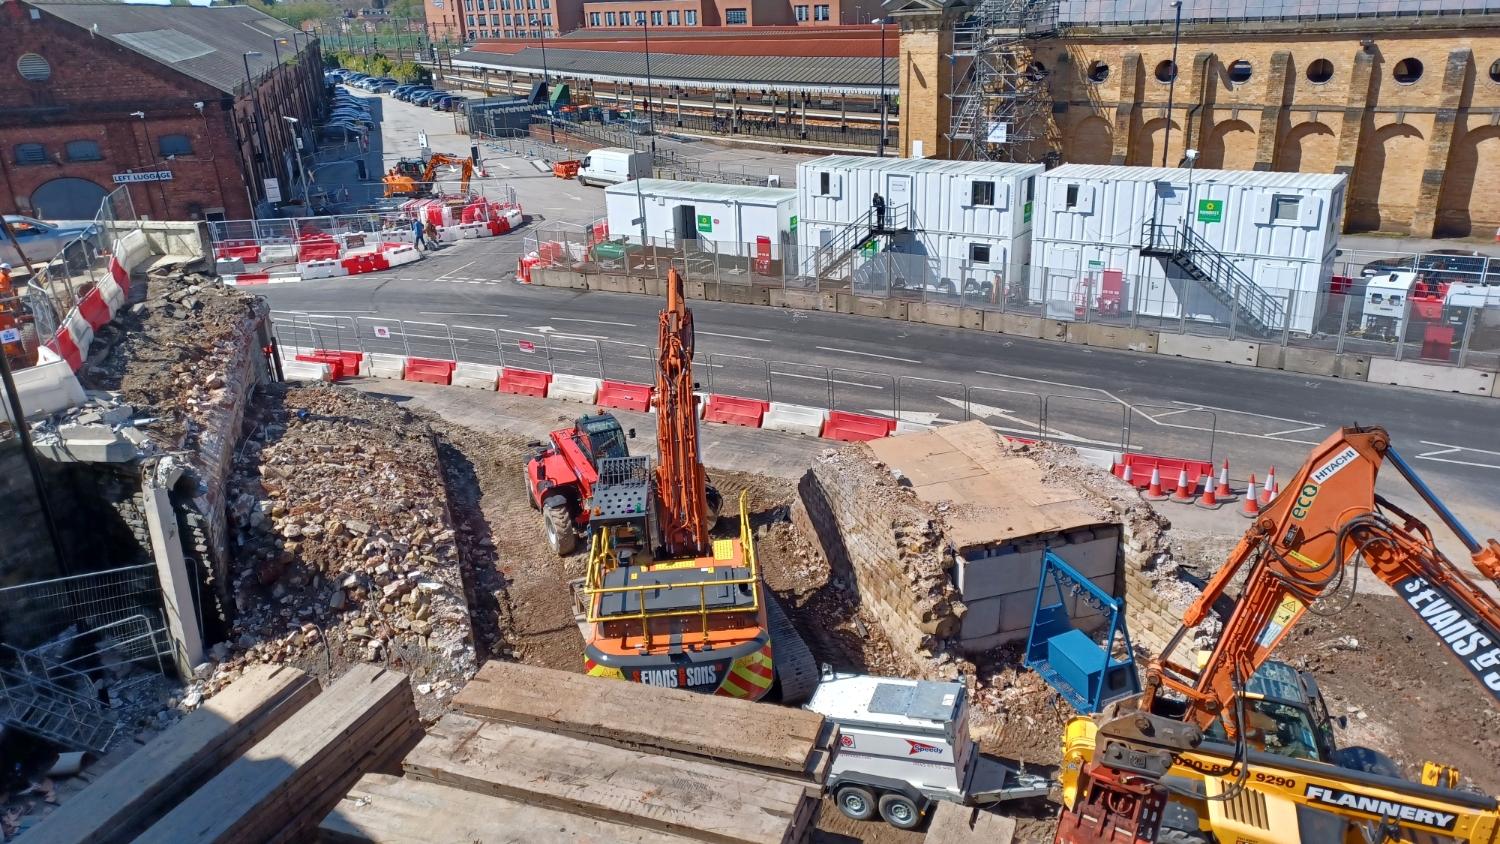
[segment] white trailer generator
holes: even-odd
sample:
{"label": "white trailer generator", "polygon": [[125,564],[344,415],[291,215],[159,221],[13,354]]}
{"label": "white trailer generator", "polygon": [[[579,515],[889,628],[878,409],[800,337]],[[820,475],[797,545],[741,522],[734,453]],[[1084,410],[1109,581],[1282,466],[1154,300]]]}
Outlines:
{"label": "white trailer generator", "polygon": [[827,786],[841,812],[854,820],[868,820],[877,813],[890,824],[901,829],[915,829],[938,800],[973,806],[1047,795],[1052,784],[1046,777],[1022,773],[995,759],[979,754],[976,742],[968,737],[968,700],[963,682],[935,682],[833,673],[826,666],[814,696],[803,708],[820,714],[840,727],[839,744],[829,771]]}

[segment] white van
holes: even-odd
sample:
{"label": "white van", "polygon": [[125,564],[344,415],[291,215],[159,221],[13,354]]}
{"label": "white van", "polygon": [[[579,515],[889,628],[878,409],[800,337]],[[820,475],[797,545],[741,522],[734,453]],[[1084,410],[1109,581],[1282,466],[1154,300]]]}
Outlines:
{"label": "white van", "polygon": [[652,161],[650,152],[636,152],[623,148],[602,148],[591,151],[582,159],[577,176],[579,183],[586,185],[606,186],[652,176]]}

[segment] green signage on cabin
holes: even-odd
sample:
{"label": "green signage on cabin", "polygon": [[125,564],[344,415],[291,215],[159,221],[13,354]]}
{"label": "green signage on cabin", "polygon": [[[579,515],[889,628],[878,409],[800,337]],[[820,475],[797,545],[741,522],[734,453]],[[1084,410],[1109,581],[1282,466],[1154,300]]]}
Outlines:
{"label": "green signage on cabin", "polygon": [[712,215],[697,215],[697,228],[699,232],[710,233],[713,231],[713,220]]}
{"label": "green signage on cabin", "polygon": [[1204,199],[1199,201],[1197,218],[1199,222],[1208,223],[1217,223],[1222,222],[1223,214],[1223,200]]}
{"label": "green signage on cabin", "polygon": [[1025,202],[1023,209],[1023,223],[1030,223],[1032,220],[1033,206],[1033,202]]}
{"label": "green signage on cabin", "polygon": [[798,225],[798,216],[791,216],[789,223],[789,230],[794,233],[797,231]]}

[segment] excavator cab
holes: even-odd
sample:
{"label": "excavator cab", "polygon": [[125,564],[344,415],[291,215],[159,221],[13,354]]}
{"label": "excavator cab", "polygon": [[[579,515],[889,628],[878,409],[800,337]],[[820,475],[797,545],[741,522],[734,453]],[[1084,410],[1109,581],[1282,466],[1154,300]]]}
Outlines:
{"label": "excavator cab", "polygon": [[[1300,673],[1282,662],[1268,661],[1247,681],[1245,693],[1247,725],[1254,733],[1246,735],[1252,748],[1281,756],[1333,764],[1337,751],[1330,717],[1312,674]],[[1232,744],[1220,719],[1205,728],[1205,739],[1223,744]]]}

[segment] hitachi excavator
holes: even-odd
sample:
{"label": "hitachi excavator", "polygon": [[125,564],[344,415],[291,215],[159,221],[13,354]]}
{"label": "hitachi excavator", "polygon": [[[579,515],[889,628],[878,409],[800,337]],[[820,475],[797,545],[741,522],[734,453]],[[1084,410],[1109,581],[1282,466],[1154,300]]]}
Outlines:
{"label": "hitachi excavator", "polygon": [[[1184,617],[1183,626],[1147,668],[1143,694],[1095,717],[1072,719],[1064,735],[1064,803],[1055,840],[1059,844],[1106,842],[1162,842],[1166,844],[1383,844],[1387,842],[1500,842],[1500,803],[1493,797],[1458,791],[1456,770],[1428,762],[1420,784],[1400,778],[1398,769],[1371,772],[1383,766],[1340,767],[1308,751],[1314,737],[1282,734],[1299,732],[1295,723],[1279,723],[1256,673],[1308,608],[1327,597],[1351,592],[1361,564],[1394,590],[1491,697],[1500,702],[1500,606],[1439,551],[1427,526],[1375,492],[1377,471],[1387,460],[1464,544],[1480,574],[1500,582],[1500,543],[1479,544],[1391,446],[1388,434],[1380,427],[1350,427],[1319,444],[1282,494],[1264,510]],[[1233,582],[1243,575],[1245,584],[1215,646],[1196,667],[1172,659],[1188,630],[1202,623]]]}
{"label": "hitachi excavator", "polygon": [[[745,495],[740,500],[737,538],[712,539],[709,486],[700,455],[697,404],[692,369],[695,340],[692,313],[686,308],[682,280],[675,269],[669,272],[666,309],[661,310],[653,402],[657,420],[658,464],[651,468],[648,456],[628,456],[623,448],[597,451],[579,510],[590,541],[586,576],[574,588],[575,610],[586,641],[585,668],[590,675],[756,700],[766,695],[778,681],[783,702],[804,701],[817,686],[818,674],[814,659],[762,581]],[[564,483],[564,467],[554,459],[562,448],[554,435],[554,447],[529,462],[528,483]],[[552,495],[544,500],[548,507],[564,507],[564,496]]]}
{"label": "hitachi excavator", "polygon": [[414,177],[412,170],[401,166],[408,163],[404,160],[392,169],[382,180],[385,185],[384,195],[388,197],[401,196],[417,197],[431,194],[438,167],[444,165],[461,166],[461,177],[460,194],[467,194],[473,171],[473,160],[435,152],[427,161],[419,179]]}

